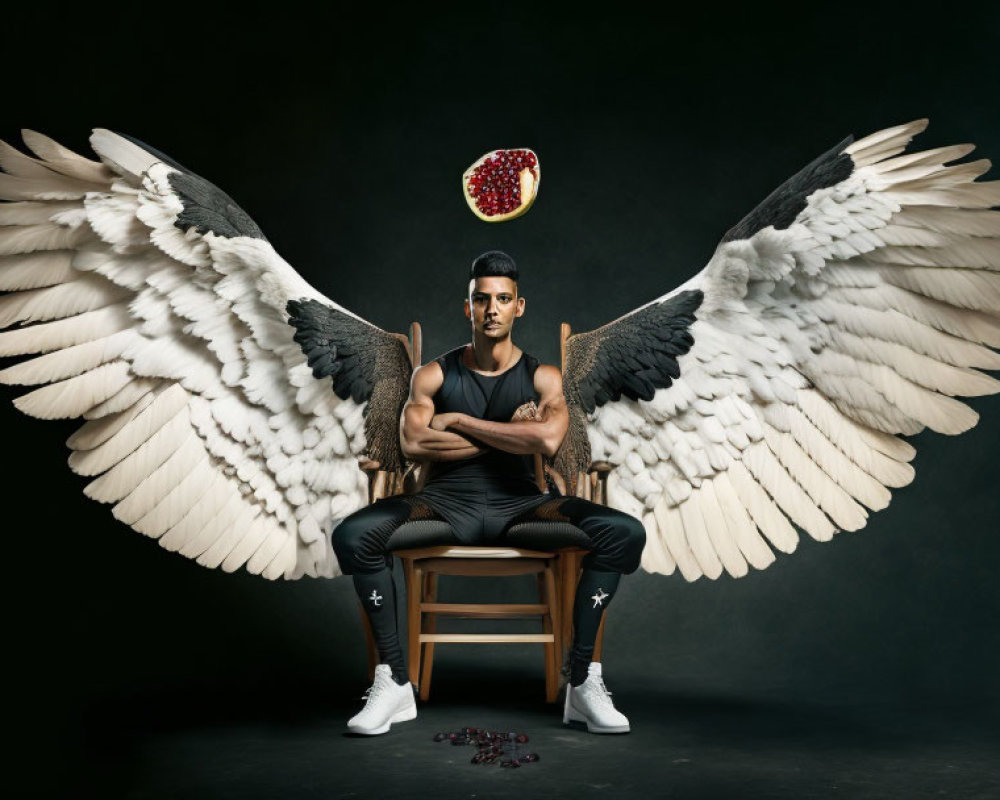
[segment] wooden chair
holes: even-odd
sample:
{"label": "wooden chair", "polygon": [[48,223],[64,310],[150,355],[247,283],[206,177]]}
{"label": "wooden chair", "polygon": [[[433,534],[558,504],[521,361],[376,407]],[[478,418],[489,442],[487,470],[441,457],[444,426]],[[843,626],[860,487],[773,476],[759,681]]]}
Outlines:
{"label": "wooden chair", "polygon": [[[388,549],[403,562],[407,601],[408,664],[410,680],[418,686],[422,701],[429,697],[435,647],[439,643],[540,643],[544,646],[546,700],[555,703],[561,683],[560,668],[572,643],[572,607],[583,558],[589,551],[589,538],[575,526],[560,521],[533,521],[511,526],[502,545],[454,545],[449,525],[439,520],[419,520],[402,524],[389,540]],[[441,603],[438,598],[438,577],[442,575],[481,576],[511,576],[535,574],[538,593],[538,603]],[[499,633],[437,633],[437,617],[505,619],[535,617],[541,621],[543,632]],[[596,461],[568,492],[595,502],[606,503],[606,486],[611,464]],[[405,491],[406,477],[371,467],[369,474],[369,502]],[[359,602],[367,643],[369,679],[373,679],[378,656],[367,613]],[[421,338],[419,323],[412,323],[407,345],[414,368],[420,363]],[[594,650],[594,660],[601,660],[605,615],[602,615]],[[536,455],[536,478],[542,491],[546,489],[541,457]],[[565,322],[561,329],[562,351],[571,329]]]}
{"label": "wooden chair", "polygon": [[[438,545],[401,549],[393,552],[403,561],[407,592],[407,624],[410,680],[419,686],[421,700],[429,697],[435,645],[439,643],[540,643],[544,645],[546,697],[549,702],[554,702],[558,693],[561,644],[560,598],[557,583],[557,553],[519,547]],[[515,576],[536,575],[539,603],[443,603],[437,597],[438,577],[442,575],[477,576]],[[478,618],[505,619],[531,617],[541,618],[543,632],[491,633],[436,633],[436,618],[447,615],[457,618]]]}

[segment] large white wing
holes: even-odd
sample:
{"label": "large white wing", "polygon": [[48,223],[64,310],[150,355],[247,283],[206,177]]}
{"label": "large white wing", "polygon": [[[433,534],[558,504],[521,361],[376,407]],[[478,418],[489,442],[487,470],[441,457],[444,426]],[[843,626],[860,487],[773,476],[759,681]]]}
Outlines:
{"label": "large white wing", "polygon": [[642,561],[645,570],[668,574],[678,568],[687,580],[765,568],[775,560],[774,550],[793,552],[798,540],[795,524],[817,540],[826,541],[837,531],[862,529],[870,511],[887,506],[891,489],[911,482],[913,447],[898,436],[929,429],[955,435],[975,426],[977,413],[953,397],[997,393],[1000,382],[978,370],[1000,368],[1000,296],[1000,211],[1000,182],[975,182],[991,165],[986,159],[950,165],[974,149],[967,144],[902,155],[911,138],[926,127],[925,119],[838,144],[784,184],[726,235],[706,267],[682,287],[602,328],[567,340],[566,389],[576,424],[562,457],[565,473],[583,466],[592,458],[616,464],[609,480],[609,503],[643,519],[649,537]]}
{"label": "large white wing", "polygon": [[40,418],[84,418],[88,421],[67,441],[73,471],[95,477],[83,490],[92,499],[113,504],[114,517],[203,565],[231,571],[242,566],[267,578],[340,575],[328,534],[338,520],[367,502],[366,479],[356,460],[364,453],[392,468],[398,458],[397,420],[408,387],[409,369],[404,342],[344,310],[314,290],[274,250],[251,219],[219,189],[147,145],[99,128],[90,141],[101,162],[86,159],[38,133],[24,131],[25,142],[37,159],[0,142],[0,257],[0,312],[1,356],[42,354],[1,371],[0,382],[42,386],[13,400],[22,412]]}

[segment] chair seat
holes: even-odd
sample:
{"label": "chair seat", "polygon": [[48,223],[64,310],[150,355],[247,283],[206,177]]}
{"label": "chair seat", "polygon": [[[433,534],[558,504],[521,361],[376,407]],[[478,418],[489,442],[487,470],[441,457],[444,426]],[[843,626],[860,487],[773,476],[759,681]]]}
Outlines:
{"label": "chair seat", "polygon": [[[572,547],[590,548],[591,542],[584,532],[572,524],[558,521],[530,521],[514,525],[501,537],[483,543],[483,546],[502,547],[506,546],[539,550],[548,550]],[[391,551],[436,545],[466,544],[458,541],[448,523],[440,520],[418,520],[405,523],[398,527],[387,542],[387,549]]]}

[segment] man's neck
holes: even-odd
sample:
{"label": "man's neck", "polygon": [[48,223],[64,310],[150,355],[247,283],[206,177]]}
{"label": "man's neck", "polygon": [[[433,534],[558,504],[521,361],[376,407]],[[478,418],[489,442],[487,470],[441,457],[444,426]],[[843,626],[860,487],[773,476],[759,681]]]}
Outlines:
{"label": "man's neck", "polygon": [[471,354],[475,369],[484,373],[496,373],[505,371],[520,357],[521,351],[515,346],[509,336],[503,339],[494,339],[474,334],[471,346]]}

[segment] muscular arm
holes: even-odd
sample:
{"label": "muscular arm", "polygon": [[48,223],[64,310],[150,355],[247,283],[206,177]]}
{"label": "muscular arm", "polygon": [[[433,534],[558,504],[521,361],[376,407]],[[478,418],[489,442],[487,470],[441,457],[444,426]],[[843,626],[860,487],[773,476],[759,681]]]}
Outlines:
{"label": "muscular arm", "polygon": [[535,370],[534,387],[540,397],[538,410],[534,420],[518,422],[492,422],[457,413],[439,415],[434,423],[456,433],[467,435],[490,446],[515,454],[525,454],[540,453],[550,458],[556,453],[568,429],[569,417],[562,389],[561,373],[555,366],[541,365]]}
{"label": "muscular arm", "polygon": [[443,383],[443,372],[435,361],[416,369],[412,376],[410,394],[402,412],[400,430],[401,444],[404,455],[413,461],[450,461],[469,458],[483,452],[483,448],[471,442],[466,437],[455,432],[436,430],[429,426],[435,412],[433,397]]}

